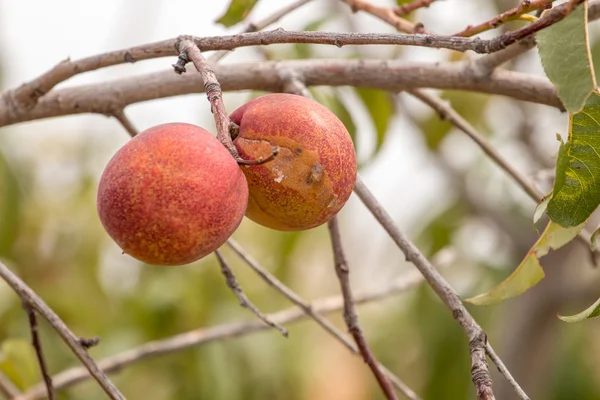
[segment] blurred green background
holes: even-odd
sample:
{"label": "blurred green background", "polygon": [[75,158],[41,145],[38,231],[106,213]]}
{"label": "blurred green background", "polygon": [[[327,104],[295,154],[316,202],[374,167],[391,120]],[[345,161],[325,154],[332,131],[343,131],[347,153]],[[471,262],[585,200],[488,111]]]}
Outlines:
{"label": "blurred green background", "polygon": [[[103,166],[129,136],[115,121],[99,116],[81,116],[22,124],[0,129],[0,258],[49,304],[78,336],[103,338],[89,353],[97,360],[149,342],[199,328],[253,319],[225,285],[214,255],[184,267],[150,267],[122,255],[100,226],[95,209],[96,188]],[[515,268],[537,237],[530,221],[535,205],[467,139],[418,101],[405,94],[394,95],[376,90],[313,88],[314,97],[337,113],[353,136],[365,182],[427,256],[435,257],[442,250],[453,257],[441,271],[463,297],[478,294],[498,283]],[[289,339],[272,330],[215,342],[134,363],[110,376],[129,399],[327,399],[354,400],[383,398],[368,368],[312,321],[288,323]],[[600,295],[598,275],[584,246],[574,243],[542,259],[548,277],[525,295],[494,307],[470,308],[510,370],[533,399],[600,399],[600,328],[595,320],[580,325],[564,325],[555,314],[578,312]],[[423,285],[359,308],[361,324],[377,358],[425,399],[474,399],[467,339],[458,325],[429,288]],[[548,179],[557,149],[556,132],[566,133],[566,116],[550,108],[479,94],[449,91],[439,92],[513,163],[547,191],[553,181]],[[303,297],[312,300],[339,294],[327,230],[324,226],[298,234],[271,231],[245,220],[234,236],[256,260]],[[340,214],[342,234],[350,262],[352,283],[356,292],[381,289],[413,268],[354,196]],[[135,14],[143,26],[116,38],[90,16],[82,16],[83,23],[105,40],[81,53],[86,55],[188,33],[202,35],[222,32],[198,29],[193,19],[175,24],[175,14],[160,14],[156,0],[144,11],[131,3],[114,0],[105,6],[114,9],[115,26]],[[41,380],[31,345],[27,318],[16,295],[4,284],[0,284],[0,370],[23,390]],[[465,56],[445,51],[382,47],[332,49],[308,45],[289,45],[237,51],[225,62],[284,58],[401,58],[412,61],[458,61]],[[389,31],[389,27],[366,15],[352,15],[341,2],[316,0],[277,25],[287,29]],[[173,119],[183,119],[215,130],[204,94],[131,106],[131,117],[140,129]],[[410,16],[432,29],[446,34],[515,6],[519,1],[465,1],[460,16],[450,22],[445,16],[458,0],[447,0]],[[25,7],[0,0],[0,44],[8,50],[0,55],[2,90],[14,87],[44,70],[22,78],[14,68],[27,61],[25,49],[14,50],[21,35],[13,19],[25,14]],[[265,312],[276,312],[292,305],[255,275],[226,247],[224,252],[247,295]],[[55,374],[79,362],[43,320],[40,330],[49,370]],[[89,380],[59,392],[59,399],[105,399],[96,383]],[[507,66],[518,71],[541,74],[536,52],[531,52]],[[495,368],[491,367],[497,399],[517,398]],[[94,75],[97,81],[148,71],[137,65]],[[282,6],[283,2],[264,0],[255,8],[250,20],[257,20]],[[259,93],[225,94],[229,111]],[[51,66],[65,56],[51,47],[42,63]],[[203,17],[214,22],[227,4],[212,5]],[[346,330],[339,312],[330,317],[339,329]],[[158,20],[169,27],[150,32],[148,27]],[[172,60],[162,59],[153,64],[167,69]],[[184,0],[169,6],[169,10],[190,5]],[[69,17],[56,12],[53,23]],[[65,0],[56,7],[70,8],[72,3]],[[600,51],[592,36],[593,52]]]}

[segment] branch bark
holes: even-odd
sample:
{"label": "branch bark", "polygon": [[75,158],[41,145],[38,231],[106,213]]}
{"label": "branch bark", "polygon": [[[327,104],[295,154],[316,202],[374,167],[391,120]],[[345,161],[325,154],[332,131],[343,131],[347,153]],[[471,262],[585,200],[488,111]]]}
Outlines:
{"label": "branch bark", "polygon": [[[433,64],[375,60],[307,60],[303,61],[278,61],[232,64],[215,66],[216,77],[224,91],[254,90],[281,92],[286,80],[279,74],[283,70],[292,71],[300,77],[302,82],[308,86],[328,85],[333,86],[349,86],[380,89],[397,92],[410,89],[425,88],[464,90],[508,96],[520,100],[543,104],[562,109],[562,105],[553,86],[547,79],[516,72],[496,70],[487,77],[480,77],[473,68],[470,61],[464,62]],[[170,70],[100,83],[55,90],[39,99],[35,105],[27,110],[17,107],[6,94],[0,98],[0,126],[51,117],[85,113],[95,113],[111,116],[128,105],[144,101],[186,94],[203,92],[203,81],[199,74],[176,75]]]}
{"label": "branch bark", "polygon": [[88,354],[85,347],[81,345],[79,339],[41,298],[7,267],[0,260],[0,277],[13,289],[23,302],[34,309],[47,320],[85,367],[83,370],[85,375],[91,374],[111,400],[125,400],[125,398]]}
{"label": "branch bark", "polygon": [[[106,373],[115,372],[129,365],[149,358],[172,353],[219,340],[223,340],[270,329],[267,325],[257,320],[245,322],[232,322],[208,328],[202,328],[179,334],[162,340],[152,341],[99,361],[98,366]],[[399,278],[386,287],[373,291],[357,293],[355,297],[356,304],[367,303],[387,298],[393,295],[399,294],[421,283],[424,279],[420,274],[411,272]],[[53,377],[54,386],[57,391],[89,379],[89,375],[86,369],[81,367],[74,367],[58,374]],[[325,314],[339,311],[343,306],[343,299],[337,296],[317,300],[307,306],[315,313]],[[309,318],[309,314],[301,308],[293,307],[267,316],[272,320],[280,324],[285,324]],[[45,397],[45,386],[41,383],[30,389],[16,400],[30,400],[41,399]]]}

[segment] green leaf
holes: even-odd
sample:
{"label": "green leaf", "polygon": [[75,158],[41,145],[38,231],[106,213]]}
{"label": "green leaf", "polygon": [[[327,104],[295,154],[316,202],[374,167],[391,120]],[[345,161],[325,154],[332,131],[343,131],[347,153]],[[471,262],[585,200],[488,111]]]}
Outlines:
{"label": "green leaf", "polygon": [[563,316],[559,314],[558,317],[562,320],[568,323],[574,323],[583,321],[589,319],[600,317],[600,299],[599,299],[588,308],[580,313],[570,316]]}
{"label": "green leaf", "polygon": [[590,93],[596,88],[596,84],[588,41],[587,28],[587,2],[579,6],[563,20],[537,33],[536,39],[542,64],[547,76],[556,87],[558,95],[567,110],[573,113],[578,112],[583,106]]}
{"label": "green leaf", "polygon": [[357,88],[356,91],[359,96],[362,100],[370,115],[376,131],[377,136],[375,154],[379,151],[385,139],[389,124],[389,122],[395,110],[393,100],[390,94],[385,91],[374,89]]}
{"label": "green leaf", "polygon": [[28,341],[21,339],[10,339],[3,342],[0,348],[0,370],[6,374],[17,387],[24,389],[34,384],[38,381],[38,368],[37,359],[33,348]]}
{"label": "green leaf", "polygon": [[244,20],[249,14],[252,10],[255,5],[257,4],[258,0],[231,0],[229,7],[225,13],[216,22],[228,27],[235,25],[240,22]]}
{"label": "green leaf", "polygon": [[555,181],[552,199],[548,202],[547,213],[551,220],[565,227],[577,226],[587,220],[600,203],[600,94],[594,92],[581,112],[570,115],[570,125],[569,140],[565,143],[561,143],[558,155]]}
{"label": "green leaf", "polygon": [[521,294],[536,284],[544,277],[544,272],[538,260],[548,253],[551,249],[556,250],[571,241],[583,228],[585,224],[569,228],[565,228],[551,221],[550,221],[540,237],[530,250],[524,259],[514,272],[506,279],[501,283],[489,291],[474,297],[465,300],[475,305],[488,305],[495,304],[505,299],[517,296]]}

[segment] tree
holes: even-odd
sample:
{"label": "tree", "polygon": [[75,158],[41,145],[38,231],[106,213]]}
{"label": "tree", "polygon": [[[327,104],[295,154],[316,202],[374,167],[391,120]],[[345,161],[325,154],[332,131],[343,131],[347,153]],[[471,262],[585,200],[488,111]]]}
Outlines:
{"label": "tree", "polygon": [[[88,139],[75,151],[80,179],[70,187],[69,202],[36,204],[31,200],[37,186],[31,170],[2,151],[0,275],[19,296],[29,319],[34,348],[23,344],[25,321],[15,299],[0,313],[2,334],[0,390],[7,398],[41,398],[65,390],[70,399],[100,396],[95,385],[78,389],[75,384],[92,376],[111,399],[125,398],[117,387],[137,398],[282,398],[319,396],[325,386],[341,397],[332,369],[345,377],[355,374],[356,381],[344,381],[357,397],[461,398],[475,394],[478,398],[527,398],[596,398],[600,391],[586,365],[585,343],[593,343],[590,324],[581,331],[556,319],[555,314],[598,297],[594,280],[581,278],[590,271],[582,268],[576,275],[565,265],[580,262],[590,251],[575,243],[591,244],[595,257],[594,234],[584,227],[598,205],[598,98],[588,36],[588,22],[600,16],[600,1],[572,0],[559,5],[549,0],[528,0],[448,37],[414,20],[447,1],[419,0],[382,6],[362,0],[344,0],[334,5],[351,22],[348,10],[384,21],[402,33],[342,33],[316,30],[335,16],[311,20],[302,31],[262,30],[313,1],[300,0],[279,9],[262,21],[248,24],[244,34],[204,37],[184,36],[57,64],[52,70],[0,96],[0,126],[74,114],[93,113],[111,116],[132,136],[138,133],[125,108],[142,101],[207,91],[209,102],[202,111],[212,110],[219,139],[228,144],[229,128],[226,106],[228,91],[291,92],[314,98],[334,111],[347,127],[355,141],[362,167],[354,190],[364,207],[355,202],[325,227],[302,233],[272,233],[247,222],[217,257],[201,264],[220,265],[243,305],[256,301],[258,319],[248,320],[235,305],[216,268],[161,269],[120,260],[102,260],[115,252],[96,220],[94,202],[97,176],[85,161],[96,152]],[[409,235],[370,191],[365,175],[389,148],[399,117],[421,134],[419,148],[425,163],[431,163],[445,183],[436,186],[437,207],[422,206]],[[352,232],[357,220],[369,212],[419,273],[398,276],[391,281],[364,270],[363,275],[378,283],[369,291],[350,290],[350,280],[370,232]],[[297,265],[314,256],[329,231],[333,259],[342,297],[307,300],[296,293],[327,272],[310,270],[300,279]],[[79,74],[115,65],[169,56],[173,69],[98,83],[61,88],[55,86]],[[568,119],[568,136],[563,133],[556,161],[540,148],[535,125],[550,109],[561,110]],[[363,51],[365,45],[389,46],[399,52],[408,46],[449,50],[445,62],[409,63],[396,53],[375,60]],[[356,303],[381,300],[424,282],[408,302],[408,312],[400,307],[372,308],[378,320],[366,311],[356,318]],[[310,359],[328,351],[330,340],[318,336],[320,327],[353,353],[361,355],[369,368],[346,367],[331,355]],[[255,336],[221,344],[201,345],[276,327],[285,332],[292,321],[311,318],[316,325],[294,330],[287,341],[272,330],[264,344]],[[233,0],[218,22],[227,27],[246,22],[257,1]],[[255,46],[264,57],[262,61],[219,64],[229,50]],[[523,71],[520,63],[536,46],[548,80]],[[318,58],[317,46],[351,47],[347,56],[331,60]],[[264,266],[253,259],[245,248],[253,237],[262,237]],[[75,367],[49,329],[55,329],[85,367]],[[597,302],[585,311],[562,320],[575,323],[598,315]],[[522,294],[502,309],[465,307],[462,298],[475,305],[490,305]],[[551,171],[552,183],[528,177],[523,171]],[[48,256],[32,250],[43,237],[51,242]],[[324,318],[324,313],[344,309],[344,324]],[[548,219],[539,237],[526,221]],[[499,27],[505,31],[487,40],[476,35]],[[377,172],[385,177],[401,176],[394,166]],[[311,368],[323,375],[324,385],[311,382]],[[569,331],[561,347],[555,337],[559,329]],[[343,245],[344,236],[358,237],[358,246]],[[493,348],[501,340],[506,366]],[[550,252],[543,264],[558,264],[544,272],[538,260]],[[251,282],[255,273],[275,289]],[[281,52],[265,45],[295,44]],[[103,336],[103,341],[79,337],[76,333]],[[258,309],[270,309],[275,303],[280,311],[264,315]],[[41,369],[46,384],[34,384]],[[414,99],[431,109],[418,111]],[[49,327],[36,321],[39,314],[49,322]],[[122,370],[113,383],[107,374]],[[59,213],[52,226],[48,214]],[[413,196],[407,186],[401,196]],[[295,307],[281,310],[289,300]],[[498,367],[497,375],[488,360]]]}

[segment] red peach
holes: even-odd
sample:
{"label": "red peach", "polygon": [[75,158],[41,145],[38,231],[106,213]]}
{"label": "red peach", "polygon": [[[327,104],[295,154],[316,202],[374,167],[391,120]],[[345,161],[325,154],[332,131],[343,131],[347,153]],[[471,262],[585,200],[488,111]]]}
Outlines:
{"label": "red peach", "polygon": [[214,251],[226,241],[241,222],[247,205],[248,191],[246,180],[232,156],[214,136],[202,128],[187,123],[169,123],[153,127],[137,135],[116,153],[106,167],[100,180],[97,198],[97,209],[101,222],[108,233],[124,252],[146,263],[158,265],[180,265],[195,261]]}
{"label": "red peach", "polygon": [[248,182],[250,195],[246,216],[257,223],[270,228],[286,231],[309,229],[325,223],[338,213],[350,196],[356,180],[356,157],[351,137],[343,124],[330,110],[313,100],[300,96],[288,94],[270,94],[256,98],[234,111],[229,118],[239,126],[239,132],[233,143],[243,159],[264,159],[270,155],[274,146],[279,146],[280,152],[274,160],[258,166],[240,166]]}

